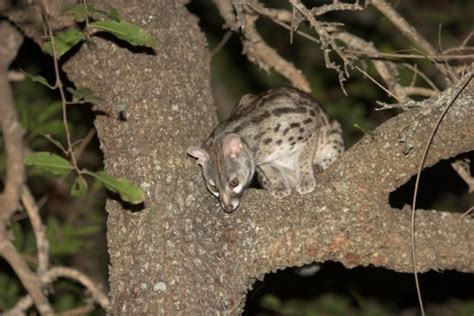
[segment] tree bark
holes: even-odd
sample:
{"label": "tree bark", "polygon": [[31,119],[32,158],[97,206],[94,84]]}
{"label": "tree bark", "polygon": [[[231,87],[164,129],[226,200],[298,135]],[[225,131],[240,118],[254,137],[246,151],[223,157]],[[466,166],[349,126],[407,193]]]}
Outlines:
{"label": "tree bark", "polygon": [[[286,199],[276,200],[263,190],[249,190],[239,210],[229,216],[221,210],[217,201],[206,192],[199,169],[194,160],[186,156],[186,147],[201,143],[216,123],[215,109],[212,104],[210,84],[209,57],[204,36],[198,26],[198,20],[186,10],[184,1],[142,1],[131,6],[124,0],[112,2],[127,21],[140,25],[155,35],[159,42],[154,52],[133,48],[106,38],[92,37],[65,65],[68,76],[78,87],[87,86],[107,100],[107,105],[97,106],[96,124],[107,171],[114,175],[126,177],[147,192],[143,209],[137,210],[121,203],[112,196],[107,201],[110,265],[111,315],[134,314],[194,315],[203,314],[238,314],[242,311],[246,292],[254,281],[270,271],[311,262],[331,260],[341,262],[348,267],[372,265],[407,272],[411,271],[410,242],[410,215],[407,209],[393,209],[388,203],[389,194],[416,173],[423,149],[437,119],[448,102],[457,90],[453,88],[434,98],[422,102],[423,108],[410,110],[387,121],[349,150],[340,160],[319,176],[316,191],[305,196],[293,195]],[[454,214],[419,210],[417,214],[416,231],[418,266],[419,271],[450,269],[466,272],[474,272],[474,220],[467,217],[461,220]],[[448,112],[437,133],[428,156],[427,165],[474,149],[474,87],[472,82]],[[400,135],[413,128],[410,141],[414,148],[405,156]],[[118,109],[126,109],[126,120],[118,119]]]}

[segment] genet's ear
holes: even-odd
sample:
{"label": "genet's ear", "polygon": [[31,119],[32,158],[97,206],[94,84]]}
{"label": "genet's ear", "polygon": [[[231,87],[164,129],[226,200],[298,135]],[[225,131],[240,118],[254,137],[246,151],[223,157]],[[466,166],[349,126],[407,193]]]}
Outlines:
{"label": "genet's ear", "polygon": [[242,141],[239,135],[238,135],[234,133],[230,133],[225,136],[223,140],[223,151],[225,156],[230,156],[231,158],[235,158],[241,151],[243,147]]}
{"label": "genet's ear", "polygon": [[198,159],[198,163],[202,166],[203,166],[208,163],[210,159],[208,153],[203,149],[199,147],[195,146],[189,146],[187,150],[187,154],[197,159]]}

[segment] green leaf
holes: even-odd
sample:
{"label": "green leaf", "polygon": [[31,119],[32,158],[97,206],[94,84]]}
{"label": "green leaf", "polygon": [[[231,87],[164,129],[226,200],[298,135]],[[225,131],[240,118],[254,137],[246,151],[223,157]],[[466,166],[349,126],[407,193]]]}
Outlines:
{"label": "green leaf", "polygon": [[81,197],[86,195],[88,186],[84,178],[79,176],[78,175],[75,179],[70,193],[72,197]]}
{"label": "green leaf", "polygon": [[98,21],[90,23],[89,22],[89,26],[110,33],[116,37],[125,41],[135,46],[143,46],[152,47],[156,46],[156,41],[154,37],[149,33],[139,26],[122,21],[107,20],[105,21]]}
{"label": "green leaf", "polygon": [[73,167],[69,162],[69,161],[55,154],[48,152],[38,152],[34,153],[31,153],[26,156],[25,161],[26,165],[38,167],[40,169],[52,173],[56,175],[61,175],[69,172]]}
{"label": "green leaf", "polygon": [[145,197],[144,191],[139,187],[133,185],[126,179],[116,177],[108,175],[103,171],[95,173],[91,172],[87,172],[87,174],[94,176],[104,184],[106,188],[113,192],[118,193],[123,200],[132,204],[138,204],[143,202]]}
{"label": "green leaf", "polygon": [[74,89],[70,87],[66,89],[72,94],[73,98],[73,102],[80,102],[78,101],[93,103],[104,102],[105,100],[99,96],[95,95],[93,90],[89,88],[84,87],[82,88]]}
{"label": "green leaf", "polygon": [[[54,35],[54,40],[56,55],[57,59],[60,57],[68,51],[83,39],[84,39],[84,35],[81,31],[74,28],[69,28]],[[53,55],[52,44],[50,39],[41,46],[42,50],[48,54]]]}
{"label": "green leaf", "polygon": [[57,88],[55,87],[50,85],[44,77],[37,75],[33,75],[29,74],[24,71],[22,71],[26,76],[34,82],[37,82],[53,90]]}

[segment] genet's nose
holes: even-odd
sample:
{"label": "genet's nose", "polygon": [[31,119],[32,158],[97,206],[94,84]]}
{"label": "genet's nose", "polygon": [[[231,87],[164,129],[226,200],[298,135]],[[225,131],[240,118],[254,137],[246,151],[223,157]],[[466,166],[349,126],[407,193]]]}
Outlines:
{"label": "genet's nose", "polygon": [[232,203],[229,204],[224,206],[224,211],[228,213],[230,213],[235,209],[233,205],[232,204]]}

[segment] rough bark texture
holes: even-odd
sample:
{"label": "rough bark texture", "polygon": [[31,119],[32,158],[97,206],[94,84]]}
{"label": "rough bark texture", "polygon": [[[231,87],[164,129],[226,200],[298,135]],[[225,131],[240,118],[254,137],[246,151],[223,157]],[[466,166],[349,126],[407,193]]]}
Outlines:
{"label": "rough bark texture", "polygon": [[[108,236],[110,259],[111,315],[162,314],[166,315],[237,314],[242,310],[246,291],[256,279],[271,271],[286,267],[317,261],[335,260],[349,267],[373,265],[406,272],[411,271],[410,242],[410,216],[407,210],[392,209],[388,204],[389,193],[408,180],[416,171],[424,145],[442,109],[457,90],[448,90],[440,97],[425,101],[426,108],[411,110],[386,122],[352,148],[336,164],[320,175],[315,193],[303,196],[294,195],[285,200],[274,200],[263,190],[250,190],[239,210],[229,216],[221,211],[216,200],[205,191],[198,165],[184,153],[187,147],[201,142],[216,122],[209,84],[209,58],[204,37],[198,27],[198,20],[190,14],[182,4],[172,1],[137,2],[132,6],[124,0],[112,2],[126,20],[143,26],[158,38],[155,54],[131,48],[94,36],[64,67],[77,86],[89,86],[112,105],[127,109],[127,121],[120,120],[114,115],[98,115],[96,122],[107,171],[112,174],[126,177],[146,190],[146,201],[143,210],[130,210],[112,198],[108,200]],[[417,237],[418,270],[453,269],[466,272],[474,272],[474,220],[467,218],[457,222],[457,216],[433,211],[419,211],[417,217]],[[436,136],[427,161],[430,165],[474,148],[474,89],[471,83],[445,117]],[[415,146],[407,156],[402,153],[401,135],[417,123],[409,141]]]}

